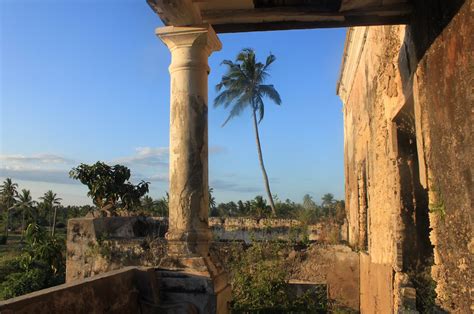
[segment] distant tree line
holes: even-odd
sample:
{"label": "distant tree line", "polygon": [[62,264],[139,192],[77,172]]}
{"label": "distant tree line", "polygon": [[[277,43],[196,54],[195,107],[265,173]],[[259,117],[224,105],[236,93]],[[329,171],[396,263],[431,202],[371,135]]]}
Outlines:
{"label": "distant tree line", "polygon": [[24,232],[27,228],[29,224],[33,223],[46,228],[50,231],[51,235],[54,236],[57,227],[64,228],[67,220],[71,218],[84,216],[94,208],[88,205],[82,206],[63,206],[61,203],[62,199],[53,191],[49,190],[36,200],[33,200],[30,190],[24,189],[19,190],[18,184],[13,182],[11,178],[6,178],[0,187],[0,221],[3,226],[3,233],[0,237],[0,244],[6,244],[10,231],[20,232]]}
{"label": "distant tree line", "polygon": [[258,219],[268,218],[296,219],[305,223],[310,224],[322,221],[332,220],[340,224],[344,223],[345,215],[345,202],[342,200],[336,200],[332,194],[328,193],[323,196],[319,205],[318,205],[309,194],[304,195],[302,203],[297,203],[289,199],[282,201],[276,195],[274,196],[276,213],[273,214],[271,208],[262,196],[257,196],[253,199],[244,201],[240,200],[236,202],[232,201],[225,203],[216,204],[210,189],[210,208],[209,215],[212,217],[250,217]]}
{"label": "distant tree line", "polygon": [[[49,230],[53,237],[57,228],[65,228],[68,219],[85,216],[90,213],[96,213],[101,210],[99,206],[84,205],[80,206],[74,205],[65,206],[61,204],[62,199],[57,194],[50,190],[34,201],[29,190],[23,189],[19,192],[18,184],[13,182],[11,178],[7,178],[0,187],[0,198],[1,222],[3,226],[3,234],[0,238],[0,243],[6,243],[10,231],[24,232],[29,224],[34,223]],[[276,213],[274,214],[264,197],[259,195],[252,199],[217,203],[213,194],[213,189],[209,188],[209,217],[246,217],[258,219],[267,218],[296,219],[308,224],[329,220],[342,224],[345,218],[345,204],[343,200],[336,200],[331,192],[322,196],[320,204],[317,204],[309,194],[304,195],[301,203],[295,202],[289,199],[283,201],[274,195]],[[163,197],[155,199],[148,195],[136,196],[127,207],[127,212],[122,211],[121,215],[138,215],[167,217],[169,213],[169,196],[167,192]],[[112,204],[104,197],[102,201],[95,201],[97,205],[108,206],[109,212],[115,212],[116,208],[125,208],[120,201],[115,201],[112,207],[107,205]],[[89,192],[91,198],[98,199],[97,195]]]}
{"label": "distant tree line", "polygon": [[[98,162],[92,165],[81,165],[71,170],[70,176],[80,181],[88,187],[88,195],[95,205],[74,205],[64,206],[60,197],[50,189],[35,201],[28,189],[21,189],[11,178],[6,178],[0,186],[0,252],[16,253],[0,259],[0,299],[16,296],[62,283],[65,276],[65,229],[68,219],[87,216],[141,215],[167,217],[169,213],[169,194],[155,200],[147,194],[149,183],[142,181],[136,185],[130,182],[130,171],[127,167],[119,165],[111,166]],[[296,219],[302,222],[303,226],[319,222],[343,223],[345,218],[345,201],[335,199],[329,192],[322,197],[320,204],[316,203],[310,195],[305,195],[300,203],[289,200],[282,201],[273,195],[275,210],[267,202],[264,197],[259,195],[251,200],[217,203],[210,187],[209,192],[209,216],[214,217],[248,217],[257,219],[272,218]],[[10,234],[14,234],[11,241],[9,239]]]}

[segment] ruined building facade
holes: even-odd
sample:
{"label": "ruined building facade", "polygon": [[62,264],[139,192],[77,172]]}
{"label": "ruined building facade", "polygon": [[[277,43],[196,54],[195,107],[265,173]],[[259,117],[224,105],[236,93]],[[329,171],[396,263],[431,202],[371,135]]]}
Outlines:
{"label": "ruined building facade", "polygon": [[[228,313],[231,294],[226,272],[209,249],[212,238],[208,218],[209,199],[208,188],[208,56],[221,48],[220,33],[335,27],[349,27],[337,91],[343,102],[346,203],[349,245],[358,252],[356,266],[349,266],[360,285],[359,291],[351,288],[362,313],[431,313],[435,312],[474,313],[473,263],[474,253],[472,194],[472,131],[473,101],[474,0],[146,0],[166,26],[157,28],[156,34],[170,50],[171,113],[170,122],[170,216],[167,235],[168,250],[159,263],[153,260],[145,267],[131,267],[87,278],[85,269],[95,274],[99,263],[88,256],[102,233],[119,230],[131,235],[136,233],[126,219],[94,219],[70,220],[68,234],[68,278],[80,278],[62,285],[0,302],[0,313],[196,313]],[[136,228],[142,237],[143,228]]]}
{"label": "ruined building facade", "polygon": [[435,286],[437,309],[451,312],[468,313],[474,310],[473,263],[474,252],[472,196],[472,122],[474,95],[474,70],[473,1],[414,1],[414,15],[411,23],[405,26],[354,27],[348,30],[340,78],[337,91],[343,102],[346,205],[349,224],[349,244],[360,252],[360,300],[362,313],[380,313],[401,312],[423,308],[428,303]]}

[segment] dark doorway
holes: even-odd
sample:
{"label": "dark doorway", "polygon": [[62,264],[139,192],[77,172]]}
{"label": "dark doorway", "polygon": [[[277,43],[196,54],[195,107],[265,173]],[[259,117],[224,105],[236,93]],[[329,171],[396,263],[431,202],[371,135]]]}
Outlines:
{"label": "dark doorway", "polygon": [[429,313],[433,310],[435,295],[434,288],[435,284],[431,277],[431,267],[433,263],[433,249],[429,237],[430,230],[429,217],[429,203],[427,190],[422,185],[420,181],[419,164],[417,145],[413,99],[410,99],[395,117],[394,122],[396,126],[399,176],[400,184],[400,202],[402,227],[402,242],[403,272],[407,273],[413,286],[416,290],[417,299],[416,306],[419,313]]}

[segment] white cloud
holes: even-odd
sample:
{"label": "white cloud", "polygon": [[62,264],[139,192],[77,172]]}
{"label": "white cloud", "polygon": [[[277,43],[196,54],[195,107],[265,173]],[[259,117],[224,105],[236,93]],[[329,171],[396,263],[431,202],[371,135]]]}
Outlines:
{"label": "white cloud", "polygon": [[[169,163],[169,147],[152,147],[147,146],[143,147],[137,147],[135,150],[135,154],[129,156],[116,159],[114,162],[121,163],[132,166],[134,165],[151,166],[159,166],[168,167]],[[223,146],[217,145],[209,147],[209,154],[219,154],[227,152],[227,148]]]}
{"label": "white cloud", "polygon": [[68,170],[52,169],[45,169],[14,167],[5,167],[0,169],[0,177],[9,177],[15,180],[20,180],[38,182],[43,182],[65,184],[74,184],[78,182],[70,178],[69,179]]}
{"label": "white cloud", "polygon": [[50,164],[66,164],[73,163],[74,161],[59,155],[51,154],[36,154],[31,156],[19,155],[0,154],[0,160],[2,163],[15,164],[37,163]]}
{"label": "white cloud", "polygon": [[169,151],[168,147],[139,147],[135,149],[136,153],[134,155],[117,159],[115,162],[124,164],[131,165],[138,164],[136,165],[155,166],[159,165],[163,166],[167,166],[169,158]]}
{"label": "white cloud", "polygon": [[72,164],[75,164],[75,161],[60,155],[42,153],[28,156],[19,154],[0,154],[0,177],[10,177],[15,180],[21,180],[28,181],[67,184],[73,184],[76,182],[69,178],[68,172]]}
{"label": "white cloud", "polygon": [[220,190],[236,192],[252,193],[256,193],[261,192],[261,189],[253,186],[245,186],[235,183],[235,181],[228,181],[221,179],[215,179],[210,181],[210,187],[214,188],[216,190]]}
{"label": "white cloud", "polygon": [[168,173],[164,173],[162,174],[156,174],[151,176],[146,179],[146,181],[155,182],[169,182],[169,177]]}
{"label": "white cloud", "polygon": [[[51,154],[44,153],[40,154],[27,155],[15,154],[0,154],[0,177],[12,177],[12,179],[36,182],[58,183],[65,184],[77,184],[78,181],[69,178],[68,173],[72,166],[76,165],[81,161],[76,161],[57,154]],[[133,181],[139,180],[143,180],[151,182],[169,182],[168,165],[169,167],[169,147],[152,147],[147,146],[136,148],[134,154],[110,161],[111,164],[115,163],[124,164],[132,169]],[[243,192],[253,192],[259,190],[251,187],[243,187],[229,181],[217,180],[211,185],[218,189]],[[209,147],[210,154],[218,154],[228,152],[225,147],[216,145]]]}

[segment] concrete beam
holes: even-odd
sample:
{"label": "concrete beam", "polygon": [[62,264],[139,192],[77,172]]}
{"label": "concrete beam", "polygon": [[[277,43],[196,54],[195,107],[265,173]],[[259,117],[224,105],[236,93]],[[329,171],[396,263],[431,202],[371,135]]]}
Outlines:
{"label": "concrete beam", "polygon": [[181,26],[185,26],[202,24],[202,20],[201,18],[199,9],[196,4],[194,4],[192,0],[147,0],[147,2],[154,12],[158,14],[165,25]]}
{"label": "concrete beam", "polygon": [[349,10],[341,12],[331,12],[323,11],[312,8],[301,7],[285,8],[264,8],[249,10],[210,10],[201,12],[202,20],[207,23],[212,24],[217,33],[223,33],[295,29],[339,27],[362,26],[404,24],[408,23],[411,15],[412,9],[409,5],[404,4],[402,5],[390,5],[373,7],[361,10]]}
{"label": "concrete beam", "polygon": [[332,20],[304,22],[293,21],[283,22],[255,23],[222,24],[216,24],[212,26],[217,33],[231,33],[242,32],[267,31],[301,29],[330,28],[346,27],[365,26],[388,25],[394,25],[407,24],[411,21],[409,16],[383,17],[373,16],[375,17],[346,17],[340,20]]}

